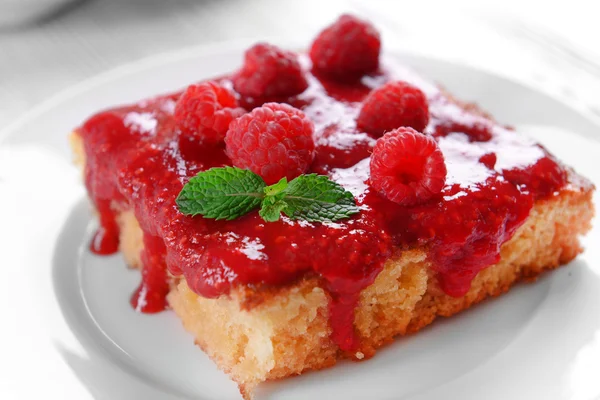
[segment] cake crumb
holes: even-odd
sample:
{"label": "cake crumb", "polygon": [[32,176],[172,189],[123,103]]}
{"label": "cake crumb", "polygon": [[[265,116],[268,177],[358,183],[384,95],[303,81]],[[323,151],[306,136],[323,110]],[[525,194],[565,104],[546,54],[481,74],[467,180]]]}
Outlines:
{"label": "cake crumb", "polygon": [[357,359],[361,360],[365,357],[363,353],[361,352],[357,352],[356,351],[355,356]]}

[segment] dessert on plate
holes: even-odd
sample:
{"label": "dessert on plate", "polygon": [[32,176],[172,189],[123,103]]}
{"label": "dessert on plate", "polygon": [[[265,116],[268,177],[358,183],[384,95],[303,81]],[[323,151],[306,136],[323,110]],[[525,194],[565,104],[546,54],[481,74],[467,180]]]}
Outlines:
{"label": "dessert on plate", "polygon": [[190,85],[183,91],[100,112],[87,120],[71,134],[71,143],[100,223],[90,249],[99,255],[121,251],[129,266],[141,269],[141,283],[130,302],[140,312],[153,313],[172,308],[199,345],[239,386],[246,399],[258,383],[331,366],[341,359],[365,360],[396,336],[418,331],[440,316],[448,317],[485,299],[502,294],[518,281],[535,279],[541,273],[569,262],[581,252],[579,237],[591,227],[593,185],[525,135],[499,123],[473,104],[465,103],[403,66],[380,60],[380,36],[370,23],[345,14],[318,35],[307,54],[298,54],[261,42],[246,51],[243,64],[237,72]]}

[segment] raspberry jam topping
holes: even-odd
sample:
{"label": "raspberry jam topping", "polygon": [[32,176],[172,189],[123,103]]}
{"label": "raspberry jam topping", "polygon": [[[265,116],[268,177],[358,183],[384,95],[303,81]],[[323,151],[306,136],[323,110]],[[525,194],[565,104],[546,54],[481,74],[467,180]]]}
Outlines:
{"label": "raspberry jam topping", "polygon": [[[353,328],[354,312],[361,290],[371,284],[395,249],[425,246],[441,287],[450,296],[462,296],[469,290],[471,281],[478,272],[500,260],[500,247],[526,219],[535,200],[553,195],[566,184],[566,172],[545,150],[527,138],[488,119],[460,107],[435,87],[402,67],[388,65],[356,82],[345,83],[311,75],[309,57],[298,56],[306,72],[308,89],[285,101],[303,111],[314,123],[314,159],[308,171],[327,175],[353,193],[362,212],[350,218],[333,223],[312,223],[281,218],[278,222],[266,223],[254,212],[232,221],[218,221],[181,215],[174,201],[186,182],[197,173],[212,167],[231,165],[223,143],[207,143],[196,135],[181,133],[173,116],[178,94],[151,99],[138,104],[109,110],[93,116],[79,129],[87,156],[85,176],[87,188],[100,215],[101,227],[92,244],[92,250],[103,255],[117,250],[119,232],[115,217],[119,211],[132,209],[144,233],[142,284],[131,300],[135,308],[145,312],[158,312],[166,306],[165,296],[168,291],[167,272],[176,276],[183,275],[192,290],[202,296],[213,297],[228,293],[234,285],[247,284],[260,290],[261,286],[290,284],[302,277],[320,277],[330,296],[330,317],[333,339],[343,351],[354,351],[361,346]],[[429,105],[429,122],[424,133],[435,139],[445,161],[447,172],[444,186],[435,196],[415,205],[401,205],[391,201],[369,186],[369,164],[376,138],[356,127],[356,120],[366,96],[374,89],[394,80],[405,81],[417,87],[426,95]],[[256,99],[239,96],[239,105],[248,110],[261,105]],[[219,80],[220,85],[233,91],[232,81],[227,77]]]}

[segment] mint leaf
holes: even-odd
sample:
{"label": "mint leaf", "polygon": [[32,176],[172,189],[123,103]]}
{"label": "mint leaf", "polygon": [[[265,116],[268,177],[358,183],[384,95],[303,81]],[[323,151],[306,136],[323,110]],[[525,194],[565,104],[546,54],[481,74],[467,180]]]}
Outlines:
{"label": "mint leaf", "polygon": [[359,212],[352,194],[334,181],[329,180],[327,176],[312,174],[300,176],[291,181],[283,192],[284,196],[284,200],[287,205],[282,211],[289,217],[293,219],[302,219],[313,222],[330,222],[349,217]]}
{"label": "mint leaf", "polygon": [[186,215],[202,215],[207,218],[232,220],[246,214],[260,205],[264,197],[264,190],[266,185],[260,176],[248,170],[230,167],[214,168],[199,173],[186,184],[176,199],[176,203],[180,211]]}
{"label": "mint leaf", "polygon": [[194,216],[201,215],[207,218],[232,220],[260,207],[259,214],[266,222],[273,222],[279,220],[282,212],[292,219],[302,219],[313,222],[330,222],[349,217],[359,212],[352,194],[326,176],[314,174],[302,175],[288,183],[285,177],[273,185],[267,186],[260,176],[250,171],[232,167],[211,168],[199,173],[185,184],[175,201],[182,214]]}
{"label": "mint leaf", "polygon": [[259,211],[259,215],[267,222],[274,222],[279,220],[282,210],[287,207],[287,203],[283,200],[279,198],[275,197],[266,197],[263,201],[261,207]]}
{"label": "mint leaf", "polygon": [[287,205],[283,199],[285,195],[284,191],[288,185],[287,178],[283,177],[280,181],[275,184],[268,186],[264,189],[265,197],[262,202],[259,214],[266,222],[273,222],[279,220],[282,211]]}
{"label": "mint leaf", "polygon": [[275,184],[268,186],[264,189],[264,192],[266,196],[274,196],[279,194],[288,186],[288,182],[286,177],[283,177],[280,181]]}

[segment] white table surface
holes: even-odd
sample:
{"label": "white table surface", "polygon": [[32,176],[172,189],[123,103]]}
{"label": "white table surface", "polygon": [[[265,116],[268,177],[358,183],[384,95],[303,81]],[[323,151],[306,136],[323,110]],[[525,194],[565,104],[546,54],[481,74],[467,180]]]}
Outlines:
{"label": "white table surface", "polygon": [[450,1],[309,0],[293,1],[271,0],[204,0],[200,1],[164,0],[82,0],[55,17],[13,30],[0,30],[0,130],[39,103],[64,89],[102,72],[158,53],[206,43],[248,38],[282,40],[291,38],[308,43],[320,29],[342,12],[352,12],[372,20],[382,32],[384,45],[478,66],[535,86],[550,94],[563,97],[585,113],[600,121],[600,49],[597,42],[600,37],[600,26],[597,22],[597,1],[510,1],[488,2]]}

